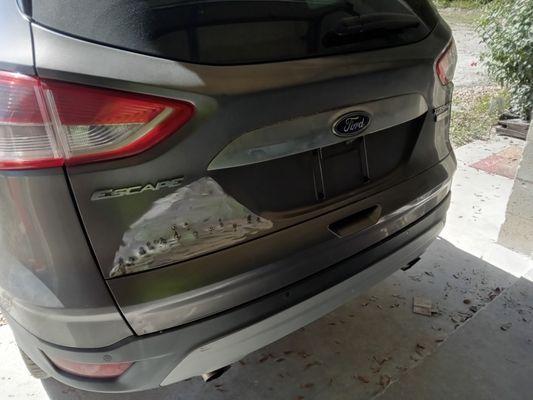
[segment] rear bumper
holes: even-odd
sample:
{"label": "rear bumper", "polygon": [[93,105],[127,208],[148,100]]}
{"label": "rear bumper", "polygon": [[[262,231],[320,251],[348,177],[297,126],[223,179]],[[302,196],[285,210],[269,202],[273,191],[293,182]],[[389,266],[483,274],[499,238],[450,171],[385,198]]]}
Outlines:
{"label": "rear bumper", "polygon": [[[225,366],[321,317],[369,288],[423,253],[439,233],[443,226],[450,199],[449,193],[445,193],[445,198],[422,217],[388,238],[347,259],[291,285],[262,297],[254,301],[202,320],[160,333],[126,339],[110,347],[87,350],[61,347],[44,342],[28,332],[14,321],[9,322],[20,346],[40,367],[56,379],[74,387],[91,391],[112,392],[126,392],[144,390],[169,384]],[[98,381],[79,378],[60,372],[53,367],[45,355],[88,363],[135,361],[132,367],[116,380]]]}

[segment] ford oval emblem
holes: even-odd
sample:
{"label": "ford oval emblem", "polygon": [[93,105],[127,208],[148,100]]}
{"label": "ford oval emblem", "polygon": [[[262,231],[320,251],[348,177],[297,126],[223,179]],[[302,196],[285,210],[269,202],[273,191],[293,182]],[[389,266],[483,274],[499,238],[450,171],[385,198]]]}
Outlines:
{"label": "ford oval emblem", "polygon": [[368,113],[360,111],[355,111],[344,115],[335,122],[332,129],[334,134],[341,137],[352,137],[357,135],[364,131],[369,125],[370,121],[370,116]]}

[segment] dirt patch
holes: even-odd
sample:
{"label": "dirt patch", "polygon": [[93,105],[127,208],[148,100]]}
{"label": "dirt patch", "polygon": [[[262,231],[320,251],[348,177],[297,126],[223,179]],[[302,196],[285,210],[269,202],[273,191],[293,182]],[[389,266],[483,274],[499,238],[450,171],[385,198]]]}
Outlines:
{"label": "dirt patch", "polygon": [[2,314],[1,310],[0,312],[0,326],[6,325],[7,323],[7,322],[3,315]]}

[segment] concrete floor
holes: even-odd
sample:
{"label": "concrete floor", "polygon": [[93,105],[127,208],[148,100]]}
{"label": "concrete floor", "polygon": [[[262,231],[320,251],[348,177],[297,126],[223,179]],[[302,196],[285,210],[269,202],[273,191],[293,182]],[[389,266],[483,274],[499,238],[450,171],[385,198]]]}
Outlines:
{"label": "concrete floor", "polygon": [[[0,351],[5,361],[0,366],[0,399],[21,398],[63,400],[78,399],[275,399],[419,399],[488,398],[526,399],[533,393],[533,298],[533,261],[496,243],[513,183],[512,179],[476,169],[471,165],[513,145],[524,146],[520,141],[498,138],[490,142],[475,142],[457,150],[459,168],[454,182],[452,203],[446,229],[418,263],[408,272],[399,271],[363,295],[323,318],[285,338],[249,356],[218,380],[206,385],[198,378],[153,391],[121,396],[96,394],[74,390],[52,380],[40,382],[31,379],[22,364],[8,327],[0,327]],[[413,296],[422,296],[432,301],[435,313],[430,317],[414,314],[412,308]]]}

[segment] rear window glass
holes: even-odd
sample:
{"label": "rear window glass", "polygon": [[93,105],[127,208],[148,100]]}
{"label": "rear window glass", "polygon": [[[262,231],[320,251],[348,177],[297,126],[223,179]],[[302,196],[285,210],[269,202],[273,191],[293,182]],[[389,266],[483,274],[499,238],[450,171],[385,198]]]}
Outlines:
{"label": "rear window glass", "polygon": [[428,35],[437,23],[433,8],[424,0],[188,0],[32,0],[33,19],[43,25],[70,35],[113,46],[160,57],[195,63],[227,65],[279,61],[369,50],[402,45],[419,41]]}

